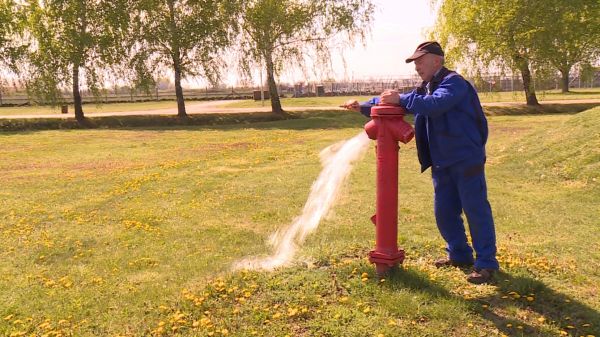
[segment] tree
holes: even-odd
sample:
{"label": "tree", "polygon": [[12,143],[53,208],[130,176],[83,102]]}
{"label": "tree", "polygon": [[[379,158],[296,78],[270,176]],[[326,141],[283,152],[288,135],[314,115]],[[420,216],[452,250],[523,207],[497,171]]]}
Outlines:
{"label": "tree", "polygon": [[16,63],[21,57],[26,48],[23,39],[23,31],[24,19],[19,7],[14,0],[0,0],[0,65],[9,67],[13,72],[17,71]]}
{"label": "tree", "polygon": [[349,43],[353,43],[356,37],[363,38],[372,21],[374,7],[370,0],[308,0],[304,1],[290,0],[246,0],[242,22],[242,34],[240,46],[240,54],[242,71],[249,75],[253,66],[257,65],[262,66],[263,62],[266,70],[272,109],[273,113],[284,113],[280,102],[275,77],[284,65],[294,62],[302,63],[304,57],[313,52],[316,54],[315,60],[323,60],[327,62],[330,58],[330,46],[334,37],[344,35],[342,39]]}
{"label": "tree", "polygon": [[592,60],[594,55],[600,52],[600,0],[544,0],[544,10],[531,15],[539,15],[540,29],[536,34],[537,53],[540,60],[546,60],[562,74],[561,87],[563,92],[569,92],[569,74],[573,66],[581,62],[588,62]]}
{"label": "tree", "polygon": [[533,14],[544,6],[539,0],[481,0],[477,1],[465,0],[439,0],[441,4],[439,11],[434,34],[447,49],[451,57],[459,61],[466,60],[474,64],[479,63],[507,67],[520,72],[523,80],[523,87],[528,105],[538,105],[532,78],[531,65],[535,61],[537,32],[540,28],[535,19],[539,17]]}
{"label": "tree", "polygon": [[30,68],[29,90],[35,95],[54,105],[63,102],[61,87],[71,84],[76,119],[81,124],[85,124],[80,87],[84,76],[88,88],[98,97],[103,84],[102,73],[110,65],[119,61],[124,54],[123,39],[127,25],[130,5],[127,0],[27,0],[28,27],[34,42],[29,58]]}
{"label": "tree", "polygon": [[589,83],[589,87],[592,88],[593,86],[594,76],[596,72],[600,71],[600,68],[594,68],[591,63],[586,62],[579,64],[579,76],[582,82],[585,84]]}
{"label": "tree", "polygon": [[223,66],[223,51],[234,42],[235,30],[240,1],[230,0],[139,0],[131,18],[133,22],[133,31],[132,38],[135,42],[132,46],[132,68],[136,68],[140,84],[147,82],[152,78],[153,69],[159,69],[166,66],[173,70],[178,109],[178,117],[183,118],[187,117],[181,80],[187,77],[202,77],[214,84],[218,82],[220,77],[220,70]]}

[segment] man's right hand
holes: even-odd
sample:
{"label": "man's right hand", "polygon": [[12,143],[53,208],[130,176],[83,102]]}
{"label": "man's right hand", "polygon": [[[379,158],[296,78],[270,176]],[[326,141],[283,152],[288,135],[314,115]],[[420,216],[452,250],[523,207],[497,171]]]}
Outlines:
{"label": "man's right hand", "polygon": [[358,101],[356,100],[349,100],[339,107],[342,107],[351,111],[360,112],[360,105]]}
{"label": "man's right hand", "polygon": [[400,96],[398,91],[394,90],[385,90],[381,95],[381,103],[387,104],[398,105],[400,101]]}

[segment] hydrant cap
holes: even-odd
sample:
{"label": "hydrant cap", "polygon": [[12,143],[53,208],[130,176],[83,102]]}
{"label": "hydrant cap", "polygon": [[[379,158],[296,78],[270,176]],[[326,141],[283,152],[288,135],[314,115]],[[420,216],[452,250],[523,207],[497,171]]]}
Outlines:
{"label": "hydrant cap", "polygon": [[400,106],[394,105],[376,105],[371,108],[371,116],[379,117],[395,115],[398,116],[403,116],[406,114],[406,110]]}

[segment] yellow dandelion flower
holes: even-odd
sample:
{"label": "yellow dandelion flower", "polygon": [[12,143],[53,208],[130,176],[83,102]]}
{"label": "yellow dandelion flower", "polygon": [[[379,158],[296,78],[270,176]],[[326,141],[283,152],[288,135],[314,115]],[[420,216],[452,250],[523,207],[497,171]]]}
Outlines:
{"label": "yellow dandelion flower", "polygon": [[363,311],[363,313],[369,313],[370,312],[370,308],[368,307],[366,307]]}
{"label": "yellow dandelion flower", "polygon": [[510,323],[506,324],[507,329],[508,328],[511,328],[513,326],[511,325],[513,324]]}
{"label": "yellow dandelion flower", "polygon": [[279,313],[275,313],[272,317],[273,319],[277,319],[277,318],[281,317],[281,313],[277,312]]}
{"label": "yellow dandelion flower", "polygon": [[369,276],[369,274],[365,272],[364,271],[361,275],[361,278],[368,278]]}
{"label": "yellow dandelion flower", "polygon": [[376,336],[378,337],[385,337],[383,333],[382,335],[381,333]]}
{"label": "yellow dandelion flower", "polygon": [[471,328],[474,326],[472,323],[468,323],[467,326]]}
{"label": "yellow dandelion flower", "polygon": [[344,297],[346,296],[342,297],[339,299],[339,302],[344,303],[348,301],[348,297]]}

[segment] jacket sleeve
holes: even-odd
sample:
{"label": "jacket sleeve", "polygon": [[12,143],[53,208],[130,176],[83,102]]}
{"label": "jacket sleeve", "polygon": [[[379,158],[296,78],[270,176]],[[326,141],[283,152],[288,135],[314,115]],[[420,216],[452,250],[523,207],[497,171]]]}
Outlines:
{"label": "jacket sleeve", "polygon": [[370,117],[371,109],[371,107],[379,103],[380,99],[380,97],[373,97],[371,100],[364,102],[360,104],[360,113],[367,117]]}
{"label": "jacket sleeve", "polygon": [[400,105],[404,107],[411,113],[429,117],[436,117],[443,114],[448,111],[465,97],[468,90],[466,82],[460,76],[453,76],[442,81],[437,89],[430,95],[418,95],[416,91],[400,96]]}

